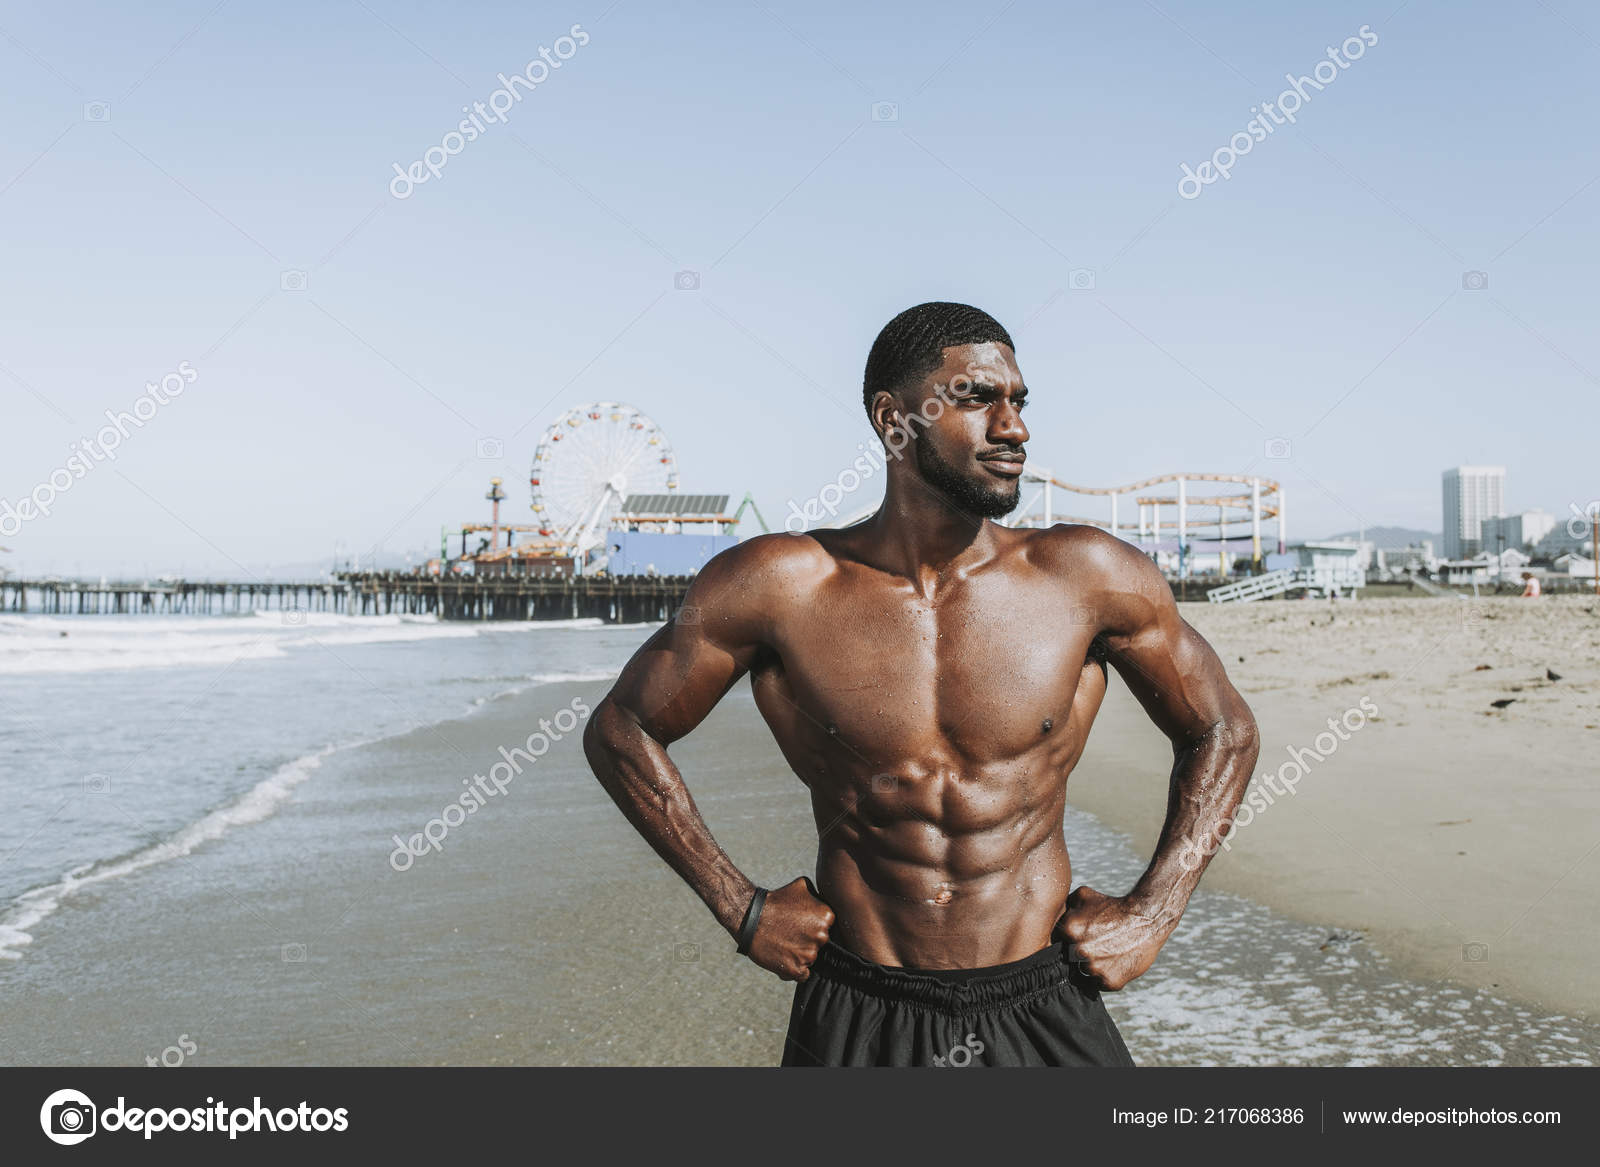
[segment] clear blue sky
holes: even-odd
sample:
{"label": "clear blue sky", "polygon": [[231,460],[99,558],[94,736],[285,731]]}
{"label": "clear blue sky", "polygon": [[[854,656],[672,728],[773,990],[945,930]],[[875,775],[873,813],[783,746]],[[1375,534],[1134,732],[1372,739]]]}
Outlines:
{"label": "clear blue sky", "polygon": [[[833,480],[869,435],[858,390],[867,346],[890,315],[925,298],[973,301],[1009,324],[1032,391],[1030,456],[1068,480],[1106,486],[1175,470],[1264,473],[1286,483],[1297,537],[1377,524],[1440,527],[1440,469],[1460,462],[1506,464],[1508,506],[1566,512],[1596,496],[1600,165],[1596,153],[1600,12],[1571,0],[1516,6],[1419,0],[1408,3],[845,4],[824,2],[499,4],[203,1],[160,5],[58,4],[0,15],[0,249],[0,498],[16,501],[160,376],[187,360],[197,379],[15,536],[2,562],[31,571],[233,571],[331,558],[335,543],[393,553],[436,546],[439,524],[481,516],[488,475],[505,476],[515,518],[525,515],[527,462],[540,432],[567,405],[624,399],[654,415],[676,444],[684,491],[754,493],[771,521]],[[1177,196],[1181,162],[1198,166],[1283,89],[1366,24],[1379,41],[1195,200]],[[389,178],[422,153],[575,23],[590,40],[405,201],[390,197]],[[503,461],[478,459],[481,437],[505,441]],[[1290,460],[1262,458],[1273,437],[1291,440]],[[698,291],[674,290],[677,270],[699,272]],[[1488,272],[1488,288],[1463,289],[1465,270]],[[284,289],[283,271],[307,271],[305,289]],[[1092,270],[1094,288],[1073,290],[1071,270]],[[872,120],[876,102],[897,105],[897,120]]]}

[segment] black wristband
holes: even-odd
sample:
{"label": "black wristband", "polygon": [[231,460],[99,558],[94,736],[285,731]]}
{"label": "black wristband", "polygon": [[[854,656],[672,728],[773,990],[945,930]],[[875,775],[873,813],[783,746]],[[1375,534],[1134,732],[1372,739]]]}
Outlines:
{"label": "black wristband", "polygon": [[754,938],[767,895],[767,890],[757,886],[739,930],[737,952],[741,955],[748,955]]}

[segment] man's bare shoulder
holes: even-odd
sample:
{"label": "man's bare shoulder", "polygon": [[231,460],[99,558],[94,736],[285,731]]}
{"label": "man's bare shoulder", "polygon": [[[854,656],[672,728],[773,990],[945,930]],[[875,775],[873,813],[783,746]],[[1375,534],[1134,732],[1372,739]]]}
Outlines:
{"label": "man's bare shoulder", "polygon": [[767,612],[787,600],[800,599],[835,567],[834,557],[813,537],[807,534],[772,533],[751,537],[717,554],[701,568],[685,600],[731,612],[742,610],[754,613]]}
{"label": "man's bare shoulder", "polygon": [[1061,524],[1032,532],[1026,549],[1032,566],[1060,582],[1066,601],[1093,612],[1103,634],[1114,639],[1160,625],[1176,614],[1170,587],[1158,566],[1138,548],[1098,527],[1076,524]]}
{"label": "man's bare shoulder", "polygon": [[1087,587],[1139,591],[1149,587],[1151,580],[1161,581],[1160,571],[1147,555],[1123,540],[1098,527],[1085,524],[1058,523],[1050,527],[1024,531],[1024,550],[1029,562],[1042,570],[1069,578]]}

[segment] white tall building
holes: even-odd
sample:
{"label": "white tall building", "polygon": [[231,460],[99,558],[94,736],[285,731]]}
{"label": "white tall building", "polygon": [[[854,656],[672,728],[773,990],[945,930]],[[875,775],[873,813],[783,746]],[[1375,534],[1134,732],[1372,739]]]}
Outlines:
{"label": "white tall building", "polygon": [[1482,550],[1481,527],[1483,520],[1504,515],[1505,467],[1460,466],[1443,471],[1443,506],[1444,534],[1443,558],[1451,560],[1469,557]]}

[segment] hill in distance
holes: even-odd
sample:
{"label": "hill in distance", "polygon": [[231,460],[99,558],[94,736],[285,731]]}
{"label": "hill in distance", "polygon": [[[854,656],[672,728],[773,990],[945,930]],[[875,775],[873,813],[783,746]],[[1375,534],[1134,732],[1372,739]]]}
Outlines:
{"label": "hill in distance", "polygon": [[[1380,550],[1400,550],[1411,544],[1416,544],[1426,540],[1432,540],[1437,552],[1443,545],[1443,533],[1401,527],[1378,526],[1365,529],[1364,538]],[[1341,540],[1356,541],[1359,533],[1356,529],[1332,535],[1325,536],[1323,540]]]}

